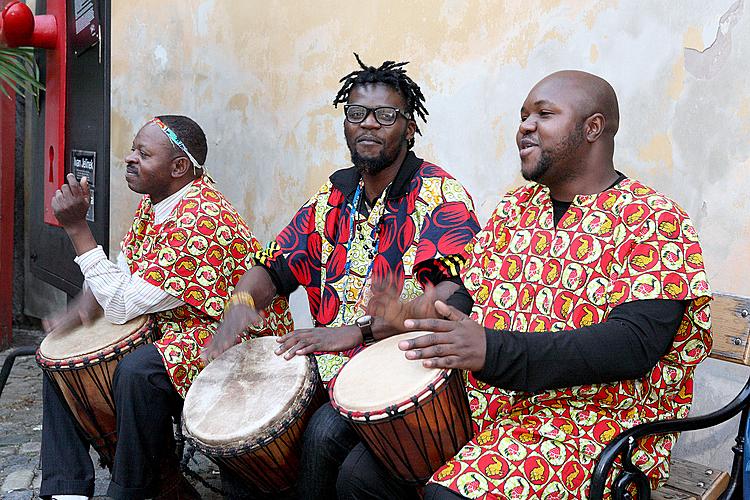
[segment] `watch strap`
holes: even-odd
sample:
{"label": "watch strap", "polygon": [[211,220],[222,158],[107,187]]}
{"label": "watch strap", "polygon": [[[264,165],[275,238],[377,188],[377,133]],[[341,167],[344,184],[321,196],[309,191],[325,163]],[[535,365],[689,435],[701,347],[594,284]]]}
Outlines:
{"label": "watch strap", "polygon": [[375,342],[372,329],[373,317],[368,317],[367,321],[361,321],[366,318],[364,316],[356,321],[357,326],[359,327],[361,332],[364,344],[367,345],[371,344]]}

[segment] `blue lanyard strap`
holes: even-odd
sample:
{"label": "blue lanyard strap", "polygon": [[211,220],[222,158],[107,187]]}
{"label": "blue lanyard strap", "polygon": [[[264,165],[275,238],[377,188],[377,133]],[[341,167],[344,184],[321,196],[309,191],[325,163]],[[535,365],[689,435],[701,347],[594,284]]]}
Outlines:
{"label": "blue lanyard strap", "polygon": [[[346,307],[348,303],[347,298],[347,294],[351,265],[350,251],[355,235],[355,222],[359,214],[359,203],[363,188],[363,183],[361,180],[355,192],[350,211],[349,232],[346,250],[346,260],[344,272],[343,299],[341,306],[341,324],[345,325],[345,319]],[[375,242],[372,252],[372,258],[365,274],[363,284],[359,291],[358,297],[355,304],[359,301],[364,291],[365,285],[372,271],[374,264],[374,260],[378,253],[379,243],[379,228],[380,220],[378,220],[374,229],[375,235],[373,235]]]}
{"label": "blue lanyard strap", "polygon": [[[362,190],[363,184],[361,181],[357,186],[350,210],[350,215],[349,232],[346,250],[346,255],[347,259],[345,265],[345,275],[348,280],[348,277],[351,265],[351,261],[349,258],[349,254],[354,237],[355,224],[355,220],[359,214],[359,202]],[[343,293],[347,293],[345,289]]]}

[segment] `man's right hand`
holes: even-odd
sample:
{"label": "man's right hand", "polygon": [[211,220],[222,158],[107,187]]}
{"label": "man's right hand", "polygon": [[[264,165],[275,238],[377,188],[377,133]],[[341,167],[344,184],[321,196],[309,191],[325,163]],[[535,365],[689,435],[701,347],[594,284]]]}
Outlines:
{"label": "man's right hand", "polygon": [[58,313],[49,318],[45,318],[42,323],[44,328],[47,333],[58,332],[67,332],[79,326],[89,324],[102,315],[103,311],[93,294],[90,290],[85,290],[71,302],[66,311]]}
{"label": "man's right hand", "polygon": [[[203,350],[201,356],[205,362],[209,362],[216,358],[236,343],[239,336],[250,324],[259,324],[262,320],[260,312],[270,305],[276,293],[276,288],[266,270],[259,266],[253,266],[241,277],[233,292],[234,300],[230,299],[225,309],[223,318],[212,338]],[[236,301],[242,293],[250,295],[251,299],[248,303],[242,300]]]}
{"label": "man's right hand", "polygon": [[236,343],[239,336],[249,325],[258,323],[262,319],[257,310],[245,304],[238,303],[230,305],[215,333],[209,343],[204,349],[201,355],[206,362],[211,362]]}
{"label": "man's right hand", "polygon": [[76,179],[74,174],[70,173],[66,175],[67,184],[63,184],[56,192],[51,202],[51,206],[55,216],[62,226],[67,227],[86,223],[86,215],[88,211],[90,203],[90,187],[87,179],[84,175],[79,183]]}

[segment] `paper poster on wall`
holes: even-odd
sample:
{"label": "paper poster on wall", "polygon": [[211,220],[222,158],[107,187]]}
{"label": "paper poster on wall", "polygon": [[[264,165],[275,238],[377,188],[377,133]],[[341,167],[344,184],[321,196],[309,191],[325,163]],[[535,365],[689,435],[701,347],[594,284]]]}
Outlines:
{"label": "paper poster on wall", "polygon": [[87,221],[94,222],[95,218],[94,208],[95,204],[95,184],[94,184],[96,164],[96,152],[92,151],[72,150],[72,155],[71,168],[77,180],[80,181],[83,176],[87,177],[90,188],[90,205],[86,217]]}

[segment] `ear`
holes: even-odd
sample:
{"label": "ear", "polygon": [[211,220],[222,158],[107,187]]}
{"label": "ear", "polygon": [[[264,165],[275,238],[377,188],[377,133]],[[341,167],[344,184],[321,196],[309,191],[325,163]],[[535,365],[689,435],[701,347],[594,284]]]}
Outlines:
{"label": "ear", "polygon": [[412,119],[408,119],[407,121],[406,136],[407,142],[411,141],[414,137],[416,132],[416,127],[417,129],[416,122]]}
{"label": "ear", "polygon": [[584,133],[587,141],[590,143],[596,142],[604,132],[606,125],[606,119],[602,113],[595,113],[588,117],[584,122]]}
{"label": "ear", "polygon": [[184,157],[180,157],[173,160],[171,174],[172,178],[180,178],[186,175],[192,168],[192,164],[188,158]]}

